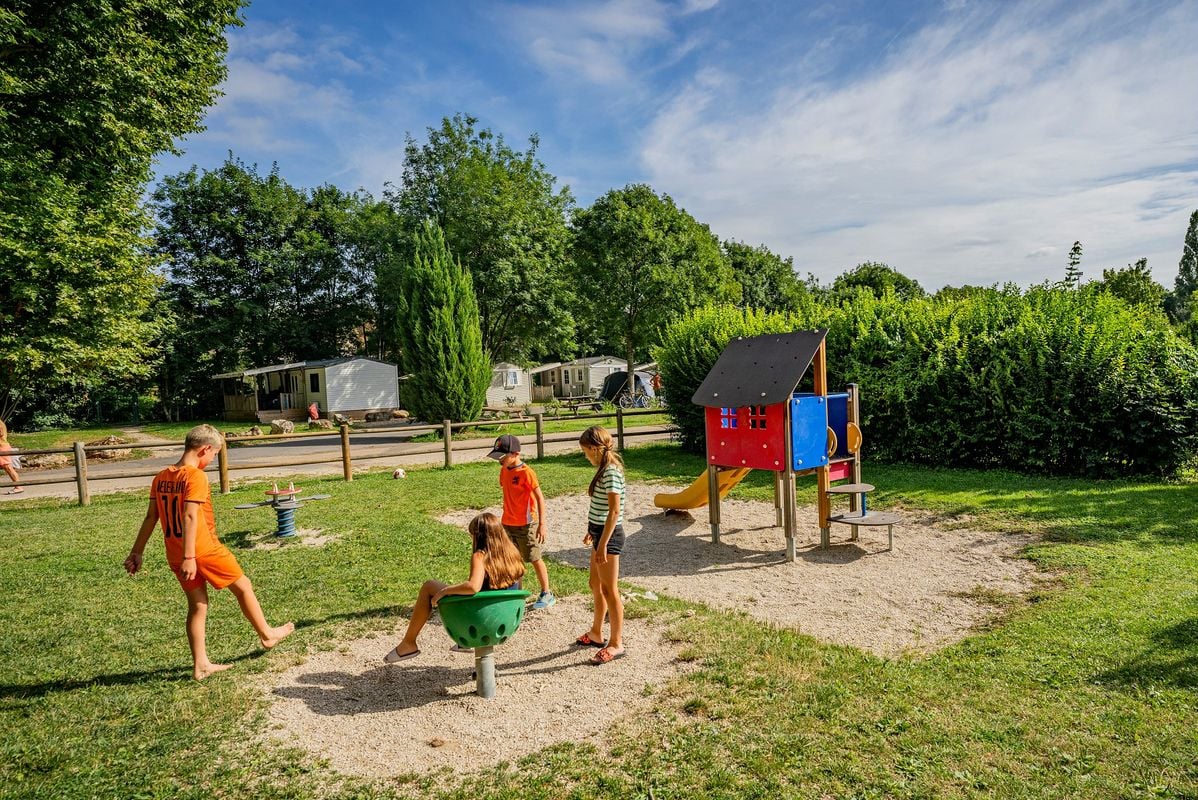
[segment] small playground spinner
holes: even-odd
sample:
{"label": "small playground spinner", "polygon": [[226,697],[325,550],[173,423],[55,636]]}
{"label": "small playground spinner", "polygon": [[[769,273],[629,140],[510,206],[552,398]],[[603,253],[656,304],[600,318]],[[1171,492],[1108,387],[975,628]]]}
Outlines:
{"label": "small playground spinner", "polygon": [[287,489],[279,489],[278,484],[273,484],[272,489],[265,492],[268,499],[264,501],[236,505],[235,509],[246,509],[270,506],[276,511],[276,530],[274,534],[277,538],[288,538],[296,535],[295,522],[296,511],[301,507],[303,502],[308,502],[332,498],[330,494],[317,494],[301,499],[297,495],[303,491],[291,483]]}

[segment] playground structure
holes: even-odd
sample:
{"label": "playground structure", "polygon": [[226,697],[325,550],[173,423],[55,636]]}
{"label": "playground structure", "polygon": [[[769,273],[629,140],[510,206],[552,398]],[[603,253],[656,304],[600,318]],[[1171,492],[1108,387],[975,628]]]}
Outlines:
{"label": "playground structure", "polygon": [[[796,524],[795,479],[800,476],[815,475],[821,549],[830,546],[830,525],[837,523],[851,526],[850,541],[857,541],[859,526],[886,526],[891,549],[893,545],[893,525],[902,520],[897,514],[868,511],[866,494],[875,488],[861,481],[861,456],[860,401],[858,387],[851,383],[844,392],[828,393],[826,371],[826,329],[742,338],[729,342],[691,400],[704,408],[708,468],[689,488],[677,494],[658,494],[654,504],[669,511],[709,506],[713,543],[720,543],[720,500],[754,468],[774,472],[775,524],[784,527],[787,561],[796,558]],[[848,495],[849,512],[832,515],[831,497],[838,494]],[[813,368],[811,393],[797,391],[809,368]]]}
{"label": "playground structure", "polygon": [[274,534],[276,538],[288,538],[296,535],[295,522],[295,513],[301,507],[303,502],[308,502],[332,498],[329,494],[312,495],[302,500],[297,496],[302,490],[291,483],[287,489],[279,489],[277,484],[273,485],[271,490],[265,492],[268,498],[264,501],[235,505],[234,509],[246,509],[270,506],[276,511],[276,529]]}
{"label": "playground structure", "polygon": [[524,602],[529,593],[519,589],[505,589],[479,592],[473,595],[447,595],[437,604],[445,630],[459,647],[474,649],[475,663],[476,693],[486,699],[494,698],[496,691],[494,648],[509,639],[520,625],[525,613]]}

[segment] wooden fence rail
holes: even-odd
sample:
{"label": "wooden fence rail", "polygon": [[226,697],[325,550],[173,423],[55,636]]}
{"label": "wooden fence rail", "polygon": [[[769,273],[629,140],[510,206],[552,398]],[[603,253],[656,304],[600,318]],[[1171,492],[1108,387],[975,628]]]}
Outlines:
{"label": "wooden fence rail", "polygon": [[[537,459],[544,457],[546,443],[576,440],[578,431],[544,432],[544,414],[539,413],[528,417],[460,422],[444,421],[440,424],[408,425],[351,431],[347,423],[328,433],[307,433],[275,434],[233,439],[234,449],[245,449],[265,440],[303,439],[327,437],[340,437],[340,453],[318,457],[240,464],[231,464],[228,453],[230,441],[225,439],[216,462],[207,469],[218,473],[221,493],[231,492],[229,472],[234,470],[269,469],[341,462],[344,481],[353,481],[351,437],[366,434],[401,432],[409,434],[439,432],[443,441],[439,443],[430,442],[427,447],[384,451],[363,456],[367,460],[442,453],[445,468],[453,467],[453,453],[492,449],[490,439],[454,439],[453,432],[476,427],[492,427],[534,422]],[[160,470],[123,472],[88,476],[87,454],[106,450],[180,448],[181,442],[157,441],[107,445],[87,445],[75,441],[71,447],[15,451],[13,455],[71,454],[75,470],[74,477],[20,479],[21,486],[34,486],[76,483],[79,505],[90,505],[90,482],[95,481],[154,477]],[[661,414],[658,410],[627,411],[618,408],[613,414],[571,415],[568,420],[606,420],[616,416],[617,448],[623,449],[627,438],[673,432],[674,428],[667,426],[641,431],[626,431],[624,422],[625,418]]]}

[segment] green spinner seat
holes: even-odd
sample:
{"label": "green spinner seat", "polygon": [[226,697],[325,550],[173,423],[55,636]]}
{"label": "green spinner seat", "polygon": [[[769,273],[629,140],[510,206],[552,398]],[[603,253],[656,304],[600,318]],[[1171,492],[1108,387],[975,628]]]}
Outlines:
{"label": "green spinner seat", "polygon": [[509,639],[520,625],[525,613],[525,599],[530,593],[519,589],[504,589],[479,592],[472,596],[452,595],[442,598],[438,606],[442,622],[449,635],[459,646],[467,648],[491,647],[501,644]]}

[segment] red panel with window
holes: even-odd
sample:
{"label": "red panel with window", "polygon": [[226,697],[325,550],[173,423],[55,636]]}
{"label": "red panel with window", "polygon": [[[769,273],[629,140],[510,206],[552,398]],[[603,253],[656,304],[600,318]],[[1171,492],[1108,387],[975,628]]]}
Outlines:
{"label": "red panel with window", "polygon": [[705,411],[708,463],[726,467],[745,467],[781,471],[785,466],[784,404],[733,408],[708,407]]}

